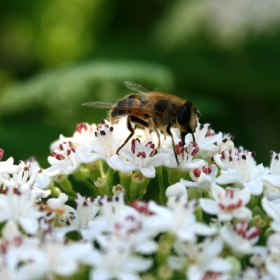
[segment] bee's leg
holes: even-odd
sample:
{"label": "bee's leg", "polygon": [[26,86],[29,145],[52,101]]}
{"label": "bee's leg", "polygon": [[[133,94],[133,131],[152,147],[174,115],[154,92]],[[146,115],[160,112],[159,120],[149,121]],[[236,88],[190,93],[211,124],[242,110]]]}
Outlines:
{"label": "bee's leg", "polygon": [[159,148],[161,143],[160,139],[160,135],[158,130],[152,118],[149,118],[149,127],[151,127],[156,133],[158,138],[158,142],[157,149]]}
{"label": "bee's leg", "polygon": [[173,134],[172,134],[170,129],[171,127],[171,125],[168,125],[166,129],[167,134],[171,137],[173,149],[176,161],[179,167],[180,164],[178,160],[178,158],[175,148],[175,144]]}
{"label": "bee's leg", "polygon": [[[183,148],[185,145],[185,137],[187,134],[187,132],[181,132],[181,140]],[[184,153],[182,153],[182,156],[184,160]]]}
{"label": "bee's leg", "polygon": [[136,126],[133,128],[131,122],[131,117],[129,116],[127,116],[127,127],[130,132],[129,136],[126,139],[121,146],[117,149],[116,154],[120,153],[119,152],[125,145],[130,139],[134,134],[134,133]]}
{"label": "bee's leg", "polygon": [[194,133],[192,133],[193,142],[196,142],[196,139],[195,138]]}
{"label": "bee's leg", "polygon": [[183,147],[185,144],[185,137],[187,134],[187,132],[181,132],[181,140]]}
{"label": "bee's leg", "polygon": [[148,123],[142,120],[137,117],[133,116],[128,116],[130,117],[130,121],[134,123],[144,127],[148,127]]}

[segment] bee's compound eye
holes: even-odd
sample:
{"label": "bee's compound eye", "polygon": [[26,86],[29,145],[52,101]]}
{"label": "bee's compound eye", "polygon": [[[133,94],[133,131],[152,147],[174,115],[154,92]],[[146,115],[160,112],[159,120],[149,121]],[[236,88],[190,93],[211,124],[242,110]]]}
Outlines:
{"label": "bee's compound eye", "polygon": [[190,105],[191,105],[189,101],[182,106],[178,112],[177,116],[177,120],[180,125],[184,127],[188,126],[190,120],[191,114]]}

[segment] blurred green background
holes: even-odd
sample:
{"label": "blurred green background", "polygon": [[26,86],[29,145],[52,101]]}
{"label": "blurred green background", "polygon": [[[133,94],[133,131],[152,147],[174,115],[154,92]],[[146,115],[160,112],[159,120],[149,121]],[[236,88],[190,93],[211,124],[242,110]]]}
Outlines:
{"label": "blurred green background", "polygon": [[117,99],[129,93],[122,82],[129,80],[140,84],[149,89],[159,89],[164,92],[172,93],[195,102],[202,114],[201,123],[210,123],[216,132],[232,133],[235,144],[257,153],[257,163],[269,164],[270,160],[269,153],[271,149],[279,153],[280,57],[280,5],[278,0],[226,0],[175,0],[171,1],[155,0],[57,0],[23,1],[15,0],[1,2],[0,34],[0,147],[5,150],[4,160],[11,156],[17,161],[36,155],[43,168],[48,166],[47,159],[50,143],[58,139],[59,135],[70,136],[74,133],[76,124],[82,122],[97,123],[107,116],[107,112],[84,107],[79,104],[87,101]]}

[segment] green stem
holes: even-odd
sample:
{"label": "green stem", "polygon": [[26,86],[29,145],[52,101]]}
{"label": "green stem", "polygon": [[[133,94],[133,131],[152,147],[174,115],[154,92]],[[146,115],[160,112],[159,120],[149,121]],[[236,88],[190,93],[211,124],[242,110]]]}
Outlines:
{"label": "green stem", "polygon": [[56,198],[57,197],[61,194],[61,190],[52,183],[49,185],[49,188],[51,192],[51,196]]}
{"label": "green stem", "polygon": [[130,192],[129,201],[132,202],[136,197],[138,194],[138,198],[142,198],[144,194],[148,184],[150,180],[142,175],[140,172],[136,171],[132,176],[132,178],[130,186]]}
{"label": "green stem", "polygon": [[166,198],[165,191],[166,189],[164,185],[163,175],[163,171],[162,167],[157,167],[156,170],[157,175],[159,184],[159,189],[160,189],[159,193],[159,197],[160,203],[161,205],[165,205],[166,203]]}
{"label": "green stem", "polygon": [[113,194],[112,190],[113,186],[113,178],[115,171],[115,170],[109,167],[108,172],[107,170],[106,176],[108,188],[108,194],[111,195]]}
{"label": "green stem", "polygon": [[128,196],[130,192],[130,188],[132,172],[127,173],[119,172],[120,184],[125,190],[127,196]]}
{"label": "green stem", "polygon": [[97,178],[100,178],[104,177],[103,167],[102,162],[103,161],[99,160],[97,161],[96,161],[87,165],[89,172],[92,183],[93,182],[97,180]]}
{"label": "green stem", "polygon": [[97,188],[92,184],[85,178],[83,173],[80,170],[76,171],[76,172],[72,174],[76,179],[84,184],[88,187],[93,194],[93,196],[97,196],[98,194]]}
{"label": "green stem", "polygon": [[169,170],[168,177],[168,181],[169,185],[172,185],[180,181],[181,178],[185,179],[187,173],[186,171],[179,168],[170,168]]}
{"label": "green stem", "polygon": [[151,179],[147,178],[145,178],[145,186],[141,191],[139,194],[138,199],[138,200],[142,200],[145,193],[146,193],[146,189]]}

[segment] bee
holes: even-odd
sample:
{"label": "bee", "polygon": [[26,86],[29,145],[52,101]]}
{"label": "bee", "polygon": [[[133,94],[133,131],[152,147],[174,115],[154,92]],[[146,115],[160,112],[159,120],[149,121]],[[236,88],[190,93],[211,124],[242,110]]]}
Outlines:
{"label": "bee", "polygon": [[125,84],[129,89],[137,93],[132,93],[117,101],[98,101],[83,103],[84,106],[103,109],[110,109],[109,114],[109,118],[112,123],[117,123],[121,117],[127,116],[127,127],[130,133],[126,139],[116,151],[117,154],[133,136],[136,128],[140,125],[140,126],[149,128],[150,131],[155,131],[158,138],[158,147],[160,147],[160,135],[158,130],[160,130],[171,137],[174,154],[177,164],[180,166],[175,148],[174,138],[170,128],[175,128],[177,127],[180,131],[182,145],[185,145],[185,137],[188,133],[192,134],[193,143],[195,139],[194,133],[196,129],[198,121],[201,115],[194,103],[182,99],[174,95],[153,91],[149,91],[142,86],[132,82],[126,81]]}

